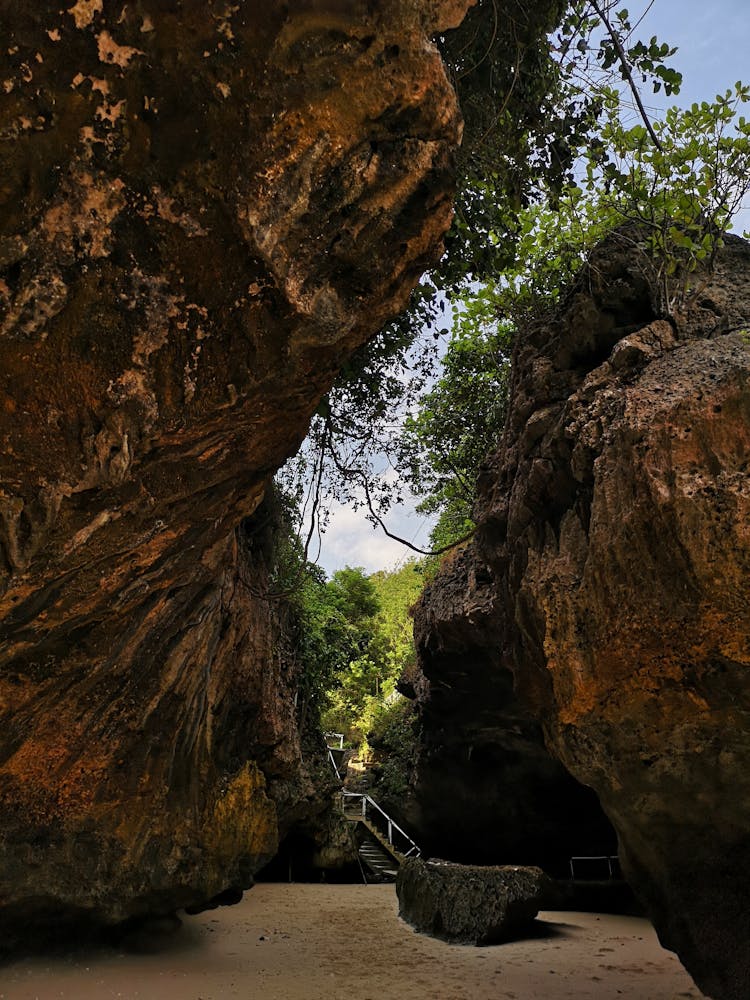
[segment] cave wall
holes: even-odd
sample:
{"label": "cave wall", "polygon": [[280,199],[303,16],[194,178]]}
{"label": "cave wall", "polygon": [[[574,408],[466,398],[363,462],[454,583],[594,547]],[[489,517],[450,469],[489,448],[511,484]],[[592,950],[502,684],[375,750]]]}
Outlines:
{"label": "cave wall", "polygon": [[[477,537],[464,557],[464,589],[477,574],[486,579],[498,619],[489,637],[489,658],[514,674],[516,692],[543,728],[547,746],[577,779],[594,789],[618,833],[623,871],[647,906],[664,945],[676,951],[703,991],[720,1000],[745,998],[750,977],[750,565],[750,346],[750,245],[731,236],[687,313],[668,321],[655,317],[647,284],[625,239],[604,246],[559,310],[519,339],[514,359],[510,411],[502,443],[481,478]],[[441,678],[449,686],[465,669],[460,659]],[[442,584],[439,577],[427,601],[439,610]],[[448,571],[448,593],[456,589]]]}
{"label": "cave wall", "polygon": [[537,865],[558,878],[568,878],[570,856],[616,854],[616,836],[592,790],[580,784],[546,748],[541,725],[515,693],[513,676],[500,657],[504,624],[488,569],[477,561],[472,547],[462,547],[444,562],[437,582],[428,585],[414,612],[419,671],[410,678],[420,721],[420,739],[413,781],[413,795],[407,801],[405,818],[426,854],[467,864],[506,864]]}
{"label": "cave wall", "polygon": [[343,360],[403,307],[419,275],[438,256],[451,213],[453,151],[462,131],[453,93],[430,35],[459,23],[469,0],[307,0],[299,3],[79,0],[70,6],[0,0],[3,55],[0,106],[0,919],[6,944],[19,929],[69,914],[109,922],[201,901],[248,878],[276,849],[278,834],[306,794],[304,779],[292,778],[300,754],[290,706],[294,683],[277,654],[277,622],[262,595],[263,572],[242,523],[259,507],[269,477],[303,438],[312,413]]}

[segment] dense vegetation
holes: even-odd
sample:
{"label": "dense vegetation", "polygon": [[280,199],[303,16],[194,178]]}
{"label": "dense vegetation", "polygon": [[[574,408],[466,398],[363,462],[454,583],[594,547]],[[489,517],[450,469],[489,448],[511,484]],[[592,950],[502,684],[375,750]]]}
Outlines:
{"label": "dense vegetation", "polygon": [[336,572],[328,582],[317,576],[308,576],[303,602],[304,628],[307,640],[304,649],[306,675],[318,678],[320,690],[317,699],[323,729],[343,733],[350,746],[366,747],[368,735],[389,706],[396,704],[401,698],[395,688],[401,673],[414,663],[414,651],[408,610],[419,595],[422,585],[421,565],[411,560],[399,569],[367,576],[361,568],[346,568]]}
{"label": "dense vegetation", "polygon": [[297,722],[307,747],[319,746],[320,732],[342,733],[347,745],[369,760],[372,748],[385,757],[382,786],[385,793],[397,796],[405,793],[408,769],[403,762],[412,759],[416,740],[413,704],[396,690],[399,679],[413,670],[416,661],[410,610],[423,589],[425,562],[410,559],[394,569],[367,575],[361,567],[347,567],[327,577],[322,569],[307,559],[300,538],[300,511],[295,499],[276,487],[269,491],[257,513],[245,522],[243,530],[261,546],[269,571],[268,587],[257,596],[281,603],[283,655],[294,659],[297,678]]}

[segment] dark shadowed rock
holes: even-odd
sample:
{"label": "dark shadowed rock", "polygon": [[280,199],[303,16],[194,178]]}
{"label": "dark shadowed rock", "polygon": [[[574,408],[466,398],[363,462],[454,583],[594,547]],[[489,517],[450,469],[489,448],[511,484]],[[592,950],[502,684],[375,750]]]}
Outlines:
{"label": "dark shadowed rock", "polygon": [[399,870],[396,886],[399,903],[399,915],[418,931],[456,943],[479,945],[488,945],[509,939],[527,930],[543,906],[549,906],[556,897],[555,884],[537,867],[461,865],[443,861],[425,861],[421,859],[405,859]]}
{"label": "dark shadowed rock", "polygon": [[414,630],[420,669],[412,678],[421,722],[421,735],[413,795],[405,821],[427,854],[464,863],[538,865],[558,877],[567,877],[571,855],[614,854],[617,850],[616,836],[593,791],[580,784],[545,747],[541,726],[516,694],[512,674],[501,661],[502,620],[488,573],[475,564],[471,548],[454,553],[442,568],[439,581],[416,606]]}
{"label": "dark shadowed rock", "polygon": [[[731,237],[689,314],[671,322],[654,317],[647,286],[622,245],[609,244],[557,313],[520,340],[515,356],[509,419],[500,447],[480,483],[479,532],[465,559],[465,572],[487,579],[497,619],[488,637],[490,662],[514,673],[516,691],[542,726],[548,746],[577,779],[595,789],[618,834],[623,872],[646,904],[664,945],[675,950],[704,992],[720,1000],[747,1000],[750,971],[750,455],[750,246]],[[451,669],[444,669],[441,682],[452,684]],[[452,672],[461,677],[464,663],[456,662]]]}

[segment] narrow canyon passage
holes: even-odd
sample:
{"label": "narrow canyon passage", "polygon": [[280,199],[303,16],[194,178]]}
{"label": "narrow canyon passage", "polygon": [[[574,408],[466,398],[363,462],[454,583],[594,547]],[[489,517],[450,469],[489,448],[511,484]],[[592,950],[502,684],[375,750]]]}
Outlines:
{"label": "narrow canyon passage", "polygon": [[[233,0],[73,0],[0,3],[0,780],[0,1000],[75,998],[438,1000],[698,1000],[680,960],[712,1000],[748,1000],[750,948],[750,242],[723,233],[722,214],[645,197],[670,236],[665,258],[625,213],[577,275],[560,274],[528,313],[502,303],[535,222],[522,214],[542,197],[560,235],[567,151],[583,143],[607,196],[621,172],[607,162],[596,88],[587,111],[563,97],[573,58],[610,52],[564,16],[574,0]],[[672,955],[643,920],[571,913],[546,914],[535,939],[477,950],[420,937],[399,920],[391,886],[259,885],[239,906],[191,916],[165,949],[20,958],[20,953],[233,900],[295,843],[317,873],[356,865],[361,845],[348,834],[323,735],[328,729],[362,753],[364,785],[428,856],[458,863],[532,865],[565,879],[571,857],[614,857]],[[323,488],[325,460],[371,499],[337,432],[357,458],[388,424],[389,381],[405,415],[407,371],[415,394],[430,386],[430,352],[443,337],[460,346],[461,288],[470,318],[489,321],[492,366],[487,396],[467,390],[497,422],[480,449],[475,418],[458,407],[474,464],[442,471],[404,457],[428,505],[464,480],[464,528],[402,607],[409,631],[390,647],[378,630],[396,602],[382,571],[382,617],[362,571],[350,565],[326,580],[297,528]],[[286,493],[275,477],[320,418],[322,443],[307,486]],[[750,128],[739,119],[733,168],[739,205],[750,190]],[[665,85],[678,89],[654,37],[643,55]],[[699,113],[720,135],[731,132],[722,104]],[[432,343],[415,362],[408,353],[423,334]],[[387,510],[403,484],[385,479]],[[738,82],[736,108],[750,97]]]}

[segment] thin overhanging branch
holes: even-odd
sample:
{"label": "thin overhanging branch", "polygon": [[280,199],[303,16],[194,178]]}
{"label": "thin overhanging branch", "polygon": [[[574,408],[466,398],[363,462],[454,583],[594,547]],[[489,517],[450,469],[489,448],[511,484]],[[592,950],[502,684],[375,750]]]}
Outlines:
{"label": "thin overhanging branch", "polygon": [[363,479],[363,484],[366,502],[370,514],[382,530],[386,536],[404,545],[416,553],[426,556],[439,556],[451,550],[468,541],[474,536],[475,528],[455,541],[437,549],[427,550],[422,549],[400,536],[390,531],[386,526],[379,514],[374,510],[366,480],[367,479]]}
{"label": "thin overhanging branch", "polygon": [[446,450],[439,448],[440,457],[453,475],[465,497],[469,500],[472,495],[472,491],[469,487],[465,479],[459,470],[451,460],[449,454]]}
{"label": "thin overhanging branch", "polygon": [[319,454],[316,465],[317,469],[314,468],[313,475],[317,475],[311,511],[309,531],[304,544],[303,555],[304,560],[307,561],[309,552],[309,548],[315,531],[317,512],[321,499],[322,485],[325,463],[325,457],[330,431],[330,426],[328,420],[326,420],[322,435]]}
{"label": "thin overhanging branch", "polygon": [[597,0],[590,0],[592,7],[603,23],[613,43],[618,54],[623,72],[633,95],[643,122],[654,144],[659,151],[663,153],[663,147],[654,130],[653,126],[644,106],[638,89],[633,78],[628,58],[619,36],[610,21],[604,9]]}
{"label": "thin overhanging branch", "polygon": [[586,18],[586,7],[583,5],[577,22],[570,34],[568,39],[559,53],[559,61],[561,65],[567,56],[568,52],[573,41],[578,34]]}
{"label": "thin overhanging branch", "polygon": [[364,493],[366,506],[374,522],[379,526],[386,536],[396,541],[422,556],[439,556],[459,546],[472,538],[475,532],[475,528],[454,542],[436,549],[426,550],[421,548],[404,538],[390,531],[383,520],[374,507],[367,475],[362,469],[345,466],[341,461],[338,455],[331,434],[327,416],[328,447],[329,453],[339,473],[346,479],[356,479],[360,484]]}

